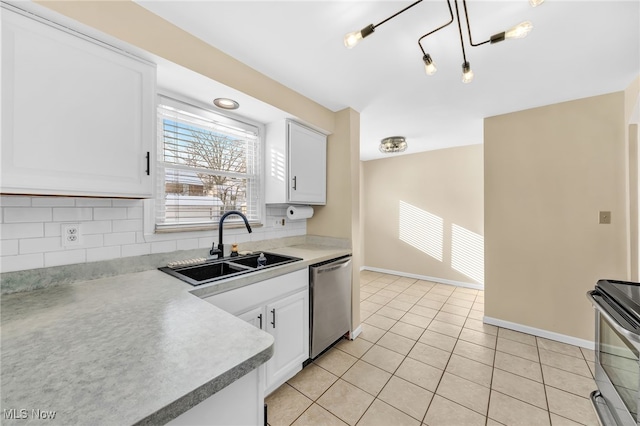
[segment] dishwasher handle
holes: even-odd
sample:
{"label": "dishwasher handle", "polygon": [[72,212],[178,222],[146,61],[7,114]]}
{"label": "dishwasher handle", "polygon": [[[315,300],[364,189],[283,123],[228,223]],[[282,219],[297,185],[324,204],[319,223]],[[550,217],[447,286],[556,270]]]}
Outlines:
{"label": "dishwasher handle", "polygon": [[348,258],[339,259],[333,262],[329,263],[319,266],[312,266],[317,274],[325,273],[346,267],[351,263],[351,257],[346,257]]}

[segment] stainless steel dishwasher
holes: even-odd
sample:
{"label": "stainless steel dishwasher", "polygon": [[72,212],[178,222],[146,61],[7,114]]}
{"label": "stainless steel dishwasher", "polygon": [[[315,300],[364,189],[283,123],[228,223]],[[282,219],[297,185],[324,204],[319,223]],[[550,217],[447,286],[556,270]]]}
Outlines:
{"label": "stainless steel dishwasher", "polygon": [[352,267],[351,256],[346,256],[310,266],[310,358],[314,359],[351,329],[352,293]]}

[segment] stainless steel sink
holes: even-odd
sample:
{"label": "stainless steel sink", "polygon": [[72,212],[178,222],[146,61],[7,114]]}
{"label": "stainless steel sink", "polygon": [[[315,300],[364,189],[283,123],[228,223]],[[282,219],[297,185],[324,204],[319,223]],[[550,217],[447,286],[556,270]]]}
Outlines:
{"label": "stainless steel sink", "polygon": [[175,268],[163,267],[158,269],[181,280],[193,286],[197,286],[224,279],[253,272],[302,260],[296,257],[287,256],[264,252],[267,262],[265,266],[258,267],[257,261],[259,254],[252,255],[214,259],[198,265]]}

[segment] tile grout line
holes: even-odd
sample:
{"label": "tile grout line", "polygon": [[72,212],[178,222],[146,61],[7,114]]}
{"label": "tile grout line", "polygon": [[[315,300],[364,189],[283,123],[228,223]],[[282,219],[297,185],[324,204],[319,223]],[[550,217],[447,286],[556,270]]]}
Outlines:
{"label": "tile grout line", "polygon": [[[405,380],[395,374],[401,366],[408,358],[427,365],[434,368],[440,368],[411,357],[409,355],[417,345],[417,343],[421,343],[431,348],[442,350],[426,342],[419,341],[424,335],[427,330],[434,333],[451,338],[454,336],[427,328],[435,321],[445,322],[436,318],[442,312],[450,315],[455,315],[464,319],[464,323],[459,327],[453,348],[449,351],[446,363],[434,391],[433,392],[414,383],[416,385],[432,394],[431,398],[422,417],[422,422],[424,422],[427,414],[432,405],[440,385],[449,365],[456,346],[460,341],[481,347],[490,349],[494,351],[491,367],[491,377],[489,385],[489,395],[485,417],[485,426],[489,421],[489,409],[491,402],[491,395],[494,391],[500,393],[492,388],[496,369],[503,371],[524,379],[539,383],[531,378],[496,367],[496,361],[498,349],[498,339],[500,338],[521,344],[527,344],[520,341],[500,334],[501,327],[496,327],[495,342],[494,347],[489,347],[460,337],[466,329],[471,332],[482,333],[488,336],[493,336],[492,334],[470,327],[466,327],[467,324],[472,324],[467,320],[472,319],[476,321],[482,321],[475,318],[470,317],[472,311],[483,312],[473,308],[479,305],[478,299],[482,296],[484,302],[484,295],[479,291],[475,291],[473,300],[463,298],[455,297],[455,289],[446,295],[439,291],[432,291],[440,284],[422,280],[415,280],[407,285],[404,281],[401,286],[397,279],[401,278],[397,278],[389,282],[378,282],[375,286],[371,286],[370,290],[376,289],[374,293],[369,293],[369,290],[362,293],[368,293],[367,297],[361,298],[361,302],[365,302],[373,296],[378,295],[389,299],[383,304],[370,301],[371,304],[380,305],[372,312],[365,310],[369,315],[361,321],[367,325],[382,331],[381,337],[376,342],[372,342],[363,337],[362,340],[372,345],[358,357],[342,349],[334,348],[357,359],[349,368],[338,377],[337,381],[333,383],[300,414],[294,421],[296,421],[314,404],[339,380],[343,380],[373,397],[372,403],[368,404],[362,415],[358,418],[357,422],[361,421],[363,417],[371,407],[376,399],[413,419],[419,420],[402,410],[390,404],[379,398],[381,393],[389,383],[393,377],[403,380]],[[381,370],[390,375],[378,392],[374,395],[343,378],[359,360],[360,361],[375,368],[381,368],[364,360],[363,357],[375,346],[389,350],[402,356],[402,360],[392,372],[382,369]],[[406,354],[394,350],[378,344],[381,339],[389,333],[413,341],[413,343]],[[436,311],[434,317],[427,317],[421,314],[411,313],[424,318],[429,321],[425,327],[419,326],[402,320],[409,312],[412,309],[417,306],[421,306]],[[405,325],[422,329],[421,333],[415,338],[402,335],[397,332],[391,330],[399,323]],[[542,382],[545,393],[545,401],[547,405],[547,412],[550,422],[551,416],[546,389],[547,385],[542,370],[542,364],[540,354],[540,347],[536,339],[535,345]],[[379,315],[394,322],[387,328],[382,328],[366,321],[375,314]],[[424,299],[429,294],[445,297],[443,301],[435,299],[430,299],[440,304],[439,308],[435,309],[430,306],[419,305],[420,301]],[[378,312],[386,307],[402,312],[402,315],[397,319]],[[471,302],[471,307],[461,306],[450,302],[452,298],[457,300]],[[414,302],[407,302],[403,300],[396,300],[400,295],[405,295],[417,297]],[[447,304],[460,309],[458,312],[451,312],[442,309]],[[382,290],[387,290],[397,294],[391,298],[379,294]],[[424,291],[424,287],[415,285],[420,282],[425,282],[432,285],[428,290]],[[507,352],[500,351],[507,355],[532,362],[532,360]],[[394,301],[400,302],[406,305],[399,308],[387,305]],[[404,292],[414,287],[423,294],[419,295]],[[459,403],[440,396],[440,397],[466,408],[478,414],[482,414]],[[369,286],[384,274],[372,280],[362,284],[361,287]],[[581,359],[588,364],[585,353],[580,351],[581,358],[573,356],[573,358]],[[554,353],[558,353],[562,355],[569,355],[569,354],[551,349],[546,349]],[[583,376],[560,368],[558,370],[576,375],[581,377]],[[523,402],[536,408],[541,408],[520,399],[514,398],[517,400]],[[475,360],[464,355],[457,354],[465,359],[475,361]],[[451,374],[465,380],[469,380],[462,376],[449,372]],[[467,311],[466,315],[461,315],[459,311],[463,309]],[[319,365],[315,364],[323,370],[332,373]],[[560,390],[575,395],[571,392],[558,388]],[[394,289],[388,289],[389,286],[394,286]],[[461,294],[467,294],[467,292],[458,292]],[[378,285],[384,285],[381,287],[375,287]],[[482,386],[482,384],[471,381]],[[290,385],[300,393],[294,386]],[[398,291],[402,286],[402,291]],[[557,387],[548,385],[553,388]],[[484,303],[481,304],[484,308]]]}

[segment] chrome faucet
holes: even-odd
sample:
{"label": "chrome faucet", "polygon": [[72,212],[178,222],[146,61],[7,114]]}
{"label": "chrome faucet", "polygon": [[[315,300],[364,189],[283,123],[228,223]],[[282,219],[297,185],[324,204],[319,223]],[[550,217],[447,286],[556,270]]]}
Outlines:
{"label": "chrome faucet", "polygon": [[210,251],[210,255],[213,256],[217,255],[218,259],[224,257],[223,232],[223,223],[226,218],[231,215],[236,215],[240,216],[243,220],[246,226],[248,233],[252,233],[251,227],[245,215],[239,211],[234,210],[225,213],[221,217],[219,221],[219,234],[218,245],[217,249],[214,242]]}

